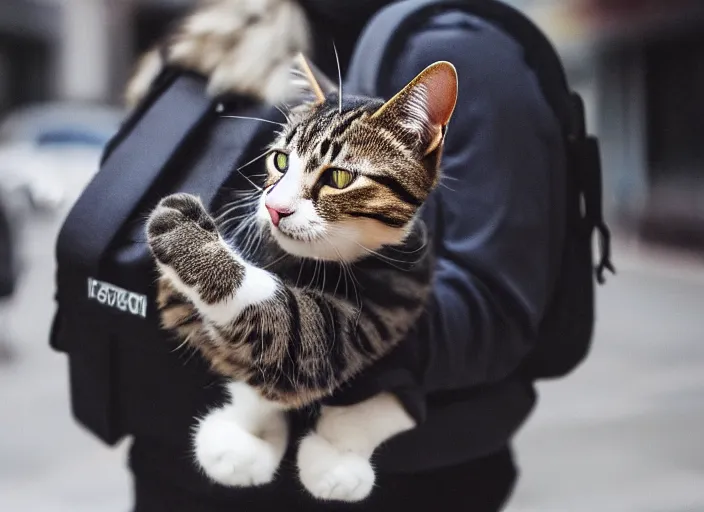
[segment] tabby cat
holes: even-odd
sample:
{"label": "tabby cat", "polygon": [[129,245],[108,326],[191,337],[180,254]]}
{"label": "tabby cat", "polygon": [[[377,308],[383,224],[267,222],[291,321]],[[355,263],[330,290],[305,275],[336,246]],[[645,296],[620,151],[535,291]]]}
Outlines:
{"label": "tabby cat", "polygon": [[[227,386],[231,400],[200,419],[193,437],[197,462],[211,479],[229,486],[261,485],[273,479],[288,443],[286,411],[316,403],[388,352],[408,333],[421,314],[430,292],[434,262],[417,212],[440,179],[440,161],[445,131],[456,103],[457,79],[454,67],[445,61],[429,66],[389,101],[346,96],[336,91],[301,57],[297,65],[313,99],[293,109],[266,157],[267,180],[252,203],[251,218],[240,225],[255,229],[261,240],[256,251],[247,250],[236,237],[230,240],[196,197],[178,193],[162,200],[152,213],[147,224],[148,241],[161,274],[159,302],[164,327],[173,330],[203,354],[217,372],[231,379]],[[375,478],[370,459],[376,447],[391,437],[414,427],[414,422],[394,396],[383,393],[364,402],[346,407],[322,407],[314,431],[305,436],[298,449],[299,475],[304,486],[319,499],[359,501],[371,492]]]}

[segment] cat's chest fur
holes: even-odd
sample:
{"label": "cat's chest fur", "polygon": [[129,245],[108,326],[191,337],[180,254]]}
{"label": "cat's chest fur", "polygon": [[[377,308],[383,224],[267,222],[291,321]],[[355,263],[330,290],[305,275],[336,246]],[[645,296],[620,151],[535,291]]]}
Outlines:
{"label": "cat's chest fur", "polygon": [[[284,252],[271,237],[264,235],[256,251],[250,253],[249,258],[253,263],[274,273],[288,285],[318,291],[322,294],[349,302],[361,310],[367,302],[384,303],[384,295],[391,290],[406,289],[413,293],[421,294],[425,293],[431,280],[433,256],[432,246],[423,224],[419,221],[402,245],[384,247],[354,262],[344,263],[316,259],[295,257]],[[393,298],[398,298],[398,294],[391,294],[389,307],[404,307],[401,303],[394,305]],[[236,249],[245,242],[240,239],[232,239],[231,244]]]}

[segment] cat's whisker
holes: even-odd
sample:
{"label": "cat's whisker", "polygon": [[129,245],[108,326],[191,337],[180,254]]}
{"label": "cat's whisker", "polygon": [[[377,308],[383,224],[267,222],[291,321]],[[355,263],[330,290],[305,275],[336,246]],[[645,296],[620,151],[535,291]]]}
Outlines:
{"label": "cat's whisker", "polygon": [[250,232],[252,228],[253,224],[252,222],[247,222],[245,217],[245,220],[239,223],[239,225],[231,232],[226,231],[229,227],[229,225],[224,229],[232,241],[233,245],[238,246],[240,251],[242,252],[246,251],[246,243],[251,235]]}
{"label": "cat's whisker", "polygon": [[250,231],[246,245],[246,254],[249,256],[256,254],[256,252],[260,244],[261,239],[259,230],[254,229]]}
{"label": "cat's whisker", "polygon": [[[223,205],[219,208],[221,209],[229,205],[239,203],[256,197],[260,197],[260,191],[249,189],[243,189],[240,187],[230,187],[222,186],[219,191],[226,193],[229,193],[230,199]],[[260,177],[266,175],[264,172],[259,174],[248,174],[249,177]]]}
{"label": "cat's whisker", "polygon": [[275,265],[289,256],[286,252],[284,254],[266,265],[259,267],[265,270]]}
{"label": "cat's whisker", "polygon": [[188,356],[183,362],[184,367],[189,364],[199,351],[198,351],[197,347],[190,345],[187,348],[191,349],[185,352]]}
{"label": "cat's whisker", "polygon": [[[347,277],[348,279],[347,272],[347,268],[343,261],[342,263],[341,261],[341,265],[343,272],[342,274],[344,278],[345,288],[345,297],[348,297],[349,291],[348,286],[348,282]],[[338,253],[339,255],[339,250]]]}
{"label": "cat's whisker", "polygon": [[242,171],[242,169],[265,157],[271,152],[268,148],[265,152],[244,164],[235,170],[240,174],[256,189],[262,193],[265,189],[261,187],[256,184],[246,175]]}
{"label": "cat's whisker", "polygon": [[310,282],[307,288],[309,289],[313,289],[314,285],[317,281],[317,277],[319,269],[320,261],[321,260],[315,260],[315,265],[312,277]]}
{"label": "cat's whisker", "polygon": [[254,187],[258,190],[258,191],[263,192],[264,189],[255,184],[252,180],[243,173],[242,173],[240,169],[236,169],[237,172],[241,175]]}
{"label": "cat's whisker", "polygon": [[455,191],[457,190],[453,189],[446,184],[441,181],[439,181],[438,184],[438,186],[441,186],[448,190],[452,192],[457,192]]}
{"label": "cat's whisker", "polygon": [[285,128],[286,124],[278,122],[266,119],[253,117],[244,116],[230,115],[219,116],[223,118],[228,118],[248,120],[263,122],[280,126]]}
{"label": "cat's whisker", "polygon": [[[338,272],[338,281],[337,281],[333,295],[337,295],[337,293],[341,279],[343,274],[342,272]],[[337,252],[338,256],[338,258],[341,258],[340,254],[335,247],[327,238],[323,238],[324,242],[326,242],[333,250]],[[340,269],[344,268],[343,267],[344,262],[340,261],[339,260]]]}
{"label": "cat's whisker", "polygon": [[243,198],[245,199],[230,202],[222,206],[219,210],[225,214],[219,214],[218,217],[221,217],[235,211],[245,209],[252,209],[256,207],[261,197],[261,193],[257,193],[257,197]]}
{"label": "cat's whisker", "polygon": [[302,272],[303,270],[303,264],[300,264],[299,266],[299,270],[296,282],[296,288],[300,287],[299,286],[300,281]]}
{"label": "cat's whisker", "polygon": [[352,267],[349,263],[345,263],[345,267],[351,279],[353,290],[355,294],[355,301],[357,308],[357,317],[356,322],[358,323],[361,317],[362,311],[362,301],[359,295],[357,285],[361,286],[355,275]]}
{"label": "cat's whisker", "polygon": [[251,235],[251,223],[247,222],[241,222],[231,235],[233,239],[237,241],[237,245],[239,246],[239,251],[243,253],[243,254],[247,253],[247,249],[246,245]]}
{"label": "cat's whisker", "polygon": [[[232,238],[238,238],[241,233],[248,231],[251,227],[247,221],[249,217],[245,217],[242,219],[232,219],[227,221],[219,226],[219,230],[228,234]],[[235,223],[239,224],[232,233],[230,233]]]}
{"label": "cat's whisker", "polygon": [[345,281],[345,297],[348,297],[348,289],[347,278],[349,274],[355,296],[355,301],[358,311],[357,322],[360,316],[362,304],[359,298],[358,290],[356,284],[359,284],[354,274],[350,264],[344,260],[338,249],[331,243],[327,237],[323,237],[324,240],[331,245],[338,257],[338,260],[342,268]]}
{"label": "cat's whisker", "polygon": [[406,251],[398,247],[390,246],[386,246],[386,250],[392,251],[402,255],[406,255],[415,254],[425,250],[428,244],[428,235],[426,227],[425,229],[425,224],[421,224],[422,240],[423,240],[422,244],[418,247],[414,249]]}
{"label": "cat's whisker", "polygon": [[256,254],[261,245],[263,233],[262,226],[254,218],[255,222],[247,222],[243,223],[245,236],[243,241],[240,244],[242,253],[246,258]]}
{"label": "cat's whisker", "polygon": [[237,171],[240,171],[246,167],[259,160],[262,158],[266,157],[271,151],[268,147],[263,153],[247,162],[241,166],[237,168]]}
{"label": "cat's whisker", "polygon": [[264,242],[264,231],[262,226],[258,226],[257,233],[257,245],[254,247],[253,252],[254,254],[258,254],[262,245]]}
{"label": "cat's whisker", "polygon": [[275,105],[275,107],[285,118],[288,124],[289,123],[290,125],[291,121],[289,117],[284,110],[277,105]]}
{"label": "cat's whisker", "polygon": [[234,215],[234,212],[240,208],[232,208],[216,219],[216,224],[217,222],[222,229],[229,226],[235,222],[247,219],[254,215],[254,212],[250,211],[246,211],[240,214]]}
{"label": "cat's whisker", "polygon": [[[240,201],[236,203],[229,203],[222,207],[227,209],[213,218],[217,222],[221,220],[226,217],[233,218],[230,217],[232,213],[243,208],[252,209],[256,206],[259,200],[259,196],[255,198],[249,199],[246,201]],[[243,214],[233,217],[238,219],[243,217],[249,214]]]}
{"label": "cat's whisker", "polygon": [[237,228],[235,232],[238,236],[243,233],[248,233],[252,228],[252,223],[246,222],[242,222]]}
{"label": "cat's whisker", "polygon": [[[243,191],[240,190],[239,197],[236,199],[228,202],[228,204],[240,203],[246,200],[257,199],[261,196],[262,189],[260,187],[254,190],[246,189]],[[266,173],[260,173],[256,174],[248,174],[244,177],[251,183],[251,178],[260,178],[268,175]],[[238,170],[239,173],[242,174],[239,170]]]}
{"label": "cat's whisker", "polygon": [[355,241],[352,242],[371,255],[378,258],[387,263],[391,266],[401,271],[406,272],[410,269],[405,269],[394,264],[395,263],[400,263],[404,264],[413,263],[407,261],[394,259],[381,254],[375,251],[369,249],[360,244]]}
{"label": "cat's whisker", "polygon": [[327,263],[325,262],[322,263],[323,280],[321,288],[321,292],[323,292],[325,291],[325,287],[327,275]]}
{"label": "cat's whisker", "polygon": [[[242,199],[238,201],[232,201],[222,206],[221,211],[225,212],[225,216],[230,212],[232,212],[246,208],[252,208],[256,206],[259,201],[261,194],[257,192],[257,197],[251,197]],[[222,213],[218,216],[222,217]]]}
{"label": "cat's whisker", "polygon": [[343,88],[341,70],[340,62],[338,52],[335,44],[333,40],[333,47],[335,55],[337,67],[338,75],[338,103],[339,101],[338,110],[339,114],[342,114],[342,102]]}
{"label": "cat's whisker", "polygon": [[[257,191],[246,190],[236,189],[230,189],[235,191],[234,195],[233,193],[234,198],[226,204],[233,204],[242,202],[242,201],[251,199],[259,196]],[[253,174],[249,176],[255,177],[264,175],[264,173],[260,174]],[[227,188],[223,187],[222,190],[228,190]]]}
{"label": "cat's whisker", "polygon": [[[342,231],[332,226],[331,231],[335,232],[337,236],[344,237],[371,255],[389,263],[389,264],[394,263],[408,264],[413,265],[417,263],[422,259],[423,255],[421,255],[416,261],[408,260],[404,260],[396,259],[365,247],[349,237]],[[403,251],[399,249],[392,249],[402,254],[411,254],[422,251],[427,244],[427,240],[424,235],[424,243],[421,248],[411,251]],[[393,266],[401,270],[407,271],[408,270]]]}
{"label": "cat's whisker", "polygon": [[174,353],[181,350],[184,346],[188,345],[190,340],[192,336],[192,334],[188,336],[187,336],[182,343],[181,343],[170,352]]}
{"label": "cat's whisker", "polygon": [[[246,222],[242,222],[235,228],[234,232],[230,235],[233,237],[239,237],[241,233],[249,231],[251,228],[251,223]],[[232,222],[227,221],[226,224],[229,227],[232,223]]]}

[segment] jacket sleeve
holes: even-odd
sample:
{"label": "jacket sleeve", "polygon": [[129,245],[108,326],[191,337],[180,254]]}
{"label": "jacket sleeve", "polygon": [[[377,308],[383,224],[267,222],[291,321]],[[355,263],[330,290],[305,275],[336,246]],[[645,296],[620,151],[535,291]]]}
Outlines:
{"label": "jacket sleeve", "polygon": [[[544,98],[534,75],[523,59],[522,48],[512,38],[486,22],[464,14],[452,13],[438,17],[410,39],[390,71],[389,90],[382,91],[385,97],[391,97],[425,67],[441,59],[453,62],[460,78],[458,104],[448,129],[443,160],[443,178],[432,199],[425,206],[424,216],[437,246],[437,264],[433,295],[426,314],[412,334],[387,358],[360,378],[356,399],[382,389],[428,393],[473,387],[500,381],[514,372],[536,342],[537,331],[550,294],[552,275],[560,255],[559,233],[555,233],[553,220],[562,216],[551,200],[551,173],[560,171],[565,154],[558,122]],[[352,383],[347,392],[353,392],[358,384]]]}

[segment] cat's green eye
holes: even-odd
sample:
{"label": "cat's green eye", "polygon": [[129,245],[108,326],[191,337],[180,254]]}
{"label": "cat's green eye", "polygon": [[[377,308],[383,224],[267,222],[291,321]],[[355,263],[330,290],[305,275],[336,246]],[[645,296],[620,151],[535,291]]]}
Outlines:
{"label": "cat's green eye", "polygon": [[280,172],[285,172],[288,168],[288,155],[285,153],[277,151],[274,155],[273,160],[274,165],[276,169]]}
{"label": "cat's green eye", "polygon": [[354,179],[354,174],[348,171],[341,169],[331,169],[329,172],[329,184],[333,187],[339,189],[343,189],[347,187],[351,184]]}

